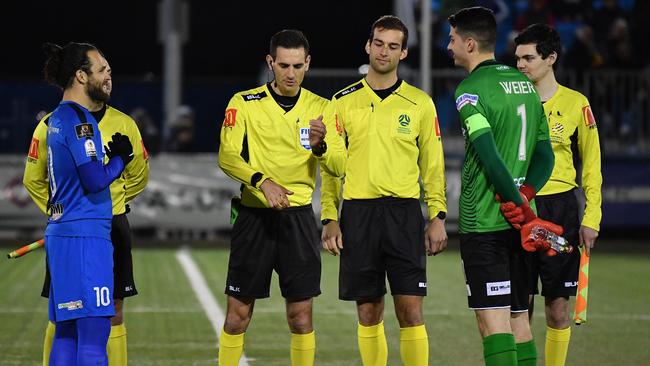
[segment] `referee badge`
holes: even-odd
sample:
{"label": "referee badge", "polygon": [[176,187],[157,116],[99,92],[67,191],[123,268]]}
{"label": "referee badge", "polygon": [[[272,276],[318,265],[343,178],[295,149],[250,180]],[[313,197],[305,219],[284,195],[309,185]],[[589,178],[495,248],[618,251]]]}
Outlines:
{"label": "referee badge", "polygon": [[311,147],[309,141],[309,136],[310,128],[300,128],[300,144],[307,150],[311,150]]}

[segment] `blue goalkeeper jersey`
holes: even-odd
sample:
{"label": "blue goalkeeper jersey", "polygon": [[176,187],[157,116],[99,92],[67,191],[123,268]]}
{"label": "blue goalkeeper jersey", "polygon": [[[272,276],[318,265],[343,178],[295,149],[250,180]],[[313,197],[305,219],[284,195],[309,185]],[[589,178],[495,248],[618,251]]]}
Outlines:
{"label": "blue goalkeeper jersey", "polygon": [[102,148],[101,137],[97,122],[88,110],[76,103],[69,101],[63,101],[53,112],[49,120],[47,136],[48,172],[50,195],[49,206],[50,216],[45,234],[61,236],[89,236],[105,238],[110,240],[110,235],[112,212],[112,204],[109,187],[96,193],[87,192],[83,187],[79,173],[78,167],[93,161],[103,161],[104,153]]}

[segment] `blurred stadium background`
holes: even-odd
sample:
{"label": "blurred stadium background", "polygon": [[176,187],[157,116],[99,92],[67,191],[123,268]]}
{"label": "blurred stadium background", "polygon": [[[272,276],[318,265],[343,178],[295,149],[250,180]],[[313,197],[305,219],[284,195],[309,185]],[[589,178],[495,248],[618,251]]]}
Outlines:
{"label": "blurred stadium background", "polygon": [[[589,98],[599,127],[603,157],[603,226],[592,263],[590,322],[579,328],[568,359],[571,365],[650,365],[650,299],[647,232],[650,227],[650,30],[650,1],[640,0],[368,0],[348,2],[226,2],[180,1],[44,2],[27,0],[6,2],[0,15],[0,34],[4,34],[0,79],[0,243],[6,251],[41,237],[45,222],[21,184],[25,156],[39,115],[56,107],[61,93],[42,81],[42,42],[89,41],[103,50],[113,69],[113,92],[111,105],[131,115],[138,124],[152,159],[149,188],[131,205],[130,220],[136,236],[136,278],[141,295],[126,302],[130,359],[134,365],[206,365],[216,363],[216,334],[177,257],[180,246],[189,246],[189,255],[207,281],[209,292],[223,308],[222,290],[227,259],[229,203],[238,188],[216,165],[222,115],[231,94],[271,80],[263,65],[270,35],[283,28],[301,28],[310,40],[313,60],[303,86],[325,97],[360,77],[359,68],[368,60],[363,48],[371,23],[382,14],[397,14],[410,24],[409,57],[400,65],[400,77],[430,92],[436,104],[443,133],[447,169],[450,245],[448,252],[429,261],[431,287],[426,309],[431,345],[431,365],[479,365],[481,358],[473,317],[466,309],[463,281],[455,234],[463,143],[452,93],[465,72],[455,69],[446,52],[447,16],[460,8],[477,4],[493,8],[499,23],[498,60],[510,64],[514,63],[512,40],[517,31],[534,22],[549,22],[560,31],[565,48],[558,72],[560,82],[585,94]],[[47,302],[38,297],[44,267],[42,251],[18,260],[0,262],[0,351],[3,365],[38,365]],[[359,365],[354,336],[354,305],[336,300],[337,259],[324,256],[323,295],[315,302],[319,348],[316,362],[323,365]],[[249,336],[250,365],[287,365],[284,308],[276,290],[273,300],[259,302]],[[399,364],[396,323],[387,315],[391,364]],[[538,347],[542,347],[542,314],[536,314]],[[313,197],[316,213],[320,207],[318,195]]]}

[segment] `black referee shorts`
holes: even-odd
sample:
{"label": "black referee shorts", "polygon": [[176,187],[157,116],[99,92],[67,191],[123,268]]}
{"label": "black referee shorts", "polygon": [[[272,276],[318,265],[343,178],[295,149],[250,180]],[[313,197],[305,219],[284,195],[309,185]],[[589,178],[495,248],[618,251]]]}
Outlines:
{"label": "black referee shorts", "polygon": [[[133,275],[132,252],[131,254],[132,244],[132,240],[130,226],[126,214],[114,215],[112,219],[111,238],[114,248],[113,255],[114,265],[113,269],[114,275],[114,299],[121,299],[137,295],[137,291],[134,280]],[[50,274],[46,264],[46,269],[44,282],[41,294],[42,297],[48,298],[50,286]]]}
{"label": "black referee shorts", "polygon": [[521,240],[519,231],[512,229],[499,231],[480,233],[465,233],[460,235],[460,248],[468,295],[468,305],[470,309],[475,310],[502,308],[510,308],[510,312],[522,312],[528,310],[528,285],[530,258],[521,245]]}
{"label": "black referee shorts", "polygon": [[265,298],[270,296],[270,285],[273,269],[278,273],[280,289],[283,297],[292,300],[300,300],[314,297],[320,294],[321,263],[319,234],[311,205],[281,209],[240,207],[239,214],[233,227],[225,293],[236,298]]}
{"label": "black referee shorts", "polygon": [[535,199],[539,217],[562,226],[564,230],[564,236],[575,249],[570,253],[561,253],[550,257],[538,252],[531,253],[531,263],[530,294],[539,294],[538,284],[541,280],[542,288],[542,296],[553,298],[575,296],[579,272],[580,253],[578,249],[579,243],[579,231],[578,202],[574,189],[569,191],[557,194],[538,196]]}
{"label": "black referee shorts", "polygon": [[385,198],[362,200],[344,200],[341,217],[341,226],[343,237],[343,248],[341,252],[339,278],[339,296],[341,300],[359,301],[381,298],[386,292],[386,276],[389,280],[392,295],[404,295],[427,296],[426,263],[426,249],[424,245],[424,221],[418,199]]}

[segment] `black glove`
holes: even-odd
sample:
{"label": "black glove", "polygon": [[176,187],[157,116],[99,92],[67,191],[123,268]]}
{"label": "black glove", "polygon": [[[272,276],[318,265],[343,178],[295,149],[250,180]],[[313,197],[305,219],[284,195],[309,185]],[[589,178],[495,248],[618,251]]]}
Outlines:
{"label": "black glove", "polygon": [[109,158],[111,158],[114,156],[120,156],[125,166],[133,159],[133,148],[128,136],[122,134],[118,132],[112,136],[112,141],[108,141],[108,148],[106,152]]}

